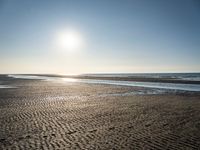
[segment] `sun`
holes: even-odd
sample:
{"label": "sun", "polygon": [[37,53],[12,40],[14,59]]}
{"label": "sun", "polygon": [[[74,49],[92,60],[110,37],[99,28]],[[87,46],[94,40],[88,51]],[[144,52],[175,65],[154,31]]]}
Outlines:
{"label": "sun", "polygon": [[80,32],[76,31],[77,30],[68,29],[64,31],[58,33],[56,39],[56,43],[59,49],[69,51],[76,51],[82,48],[83,48],[84,42],[83,43],[83,38]]}

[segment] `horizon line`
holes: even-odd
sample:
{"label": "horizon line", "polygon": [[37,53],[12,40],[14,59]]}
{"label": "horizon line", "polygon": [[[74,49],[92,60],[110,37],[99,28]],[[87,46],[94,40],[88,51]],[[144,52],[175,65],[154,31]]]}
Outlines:
{"label": "horizon line", "polygon": [[100,74],[168,74],[172,73],[177,74],[189,73],[187,74],[198,73],[196,74],[200,73],[200,71],[195,71],[193,72],[112,72],[114,73],[107,72],[103,72],[99,73],[101,72],[95,73],[83,73],[75,74],[77,73],[73,74],[69,74],[55,73],[0,73],[0,75],[10,75],[8,74],[12,75],[16,75],[14,74],[18,75],[16,74],[23,75],[85,75]]}

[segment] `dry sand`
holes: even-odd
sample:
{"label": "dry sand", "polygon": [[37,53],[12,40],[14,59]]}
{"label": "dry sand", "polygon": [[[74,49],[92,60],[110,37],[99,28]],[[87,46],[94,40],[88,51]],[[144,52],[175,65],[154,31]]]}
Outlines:
{"label": "dry sand", "polygon": [[65,84],[33,80],[17,80],[13,83],[20,87],[16,89],[0,89],[0,149],[24,149],[28,150],[33,149],[127,149],[200,149],[200,94],[187,94],[181,95],[177,94],[149,95],[139,95],[125,96],[115,95],[115,93],[121,93],[134,91],[134,87],[127,87],[107,85],[81,84],[75,83]]}

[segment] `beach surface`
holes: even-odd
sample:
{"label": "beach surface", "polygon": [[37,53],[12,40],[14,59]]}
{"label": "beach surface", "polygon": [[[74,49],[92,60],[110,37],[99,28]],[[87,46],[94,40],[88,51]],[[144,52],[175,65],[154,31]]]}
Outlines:
{"label": "beach surface", "polygon": [[152,93],[148,93],[133,92],[144,90],[144,87],[136,87],[100,84],[93,84],[70,82],[65,83],[39,80],[20,79],[8,78],[1,75],[2,83],[10,86],[12,88],[0,88],[0,149],[92,149],[171,149],[200,149],[200,92],[193,92]]}

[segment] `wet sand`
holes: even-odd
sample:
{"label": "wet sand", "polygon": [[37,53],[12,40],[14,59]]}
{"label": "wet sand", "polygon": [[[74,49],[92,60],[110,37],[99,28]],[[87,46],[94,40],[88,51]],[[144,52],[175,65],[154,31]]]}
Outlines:
{"label": "wet sand", "polygon": [[[128,93],[141,88],[128,87],[109,85],[101,85],[78,83],[60,83],[35,80],[28,80],[12,79],[12,85],[20,88],[0,89],[0,149],[128,149],[200,149],[200,94],[196,93],[151,95],[123,95],[123,93]],[[8,83],[11,81],[5,81]]]}
{"label": "wet sand", "polygon": [[34,75],[38,76],[53,77],[71,78],[80,79],[86,79],[103,80],[107,80],[124,81],[128,81],[145,82],[151,82],[168,83],[172,83],[189,84],[200,84],[200,81],[196,80],[186,80],[178,78],[162,77],[163,78],[153,77],[148,77],[136,76],[132,76],[118,77],[100,76],[83,75],[71,75],[73,76],[67,75],[60,75],[44,74],[29,74],[30,76]]}

